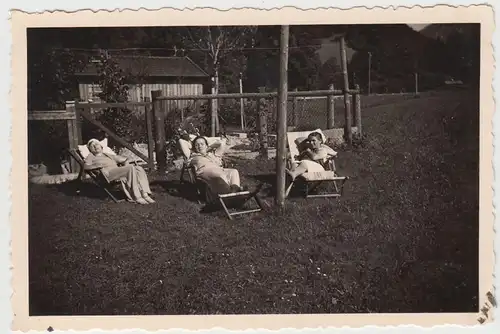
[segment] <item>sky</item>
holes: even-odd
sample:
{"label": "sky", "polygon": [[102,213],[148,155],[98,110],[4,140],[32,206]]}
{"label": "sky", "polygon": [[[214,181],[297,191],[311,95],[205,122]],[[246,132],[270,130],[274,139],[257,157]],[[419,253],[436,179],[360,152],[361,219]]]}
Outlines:
{"label": "sky", "polygon": [[424,28],[430,24],[407,24],[415,30],[419,31],[423,29]]}

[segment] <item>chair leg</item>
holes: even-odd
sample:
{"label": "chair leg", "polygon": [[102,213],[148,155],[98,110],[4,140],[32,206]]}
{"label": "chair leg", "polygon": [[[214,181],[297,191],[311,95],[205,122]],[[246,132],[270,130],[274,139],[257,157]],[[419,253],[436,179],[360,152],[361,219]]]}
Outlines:
{"label": "chair leg", "polygon": [[259,207],[263,210],[264,210],[264,206],[262,201],[258,195],[256,194],[255,193],[254,197],[253,197]]}
{"label": "chair leg", "polygon": [[[264,206],[262,202],[257,193],[243,193],[237,194],[233,194],[219,195],[219,201],[227,217],[231,220],[233,220],[233,216],[238,215],[242,215],[250,213],[254,213],[259,212],[264,210]],[[229,201],[234,200],[239,198],[240,197],[242,201],[236,207],[236,211],[232,213],[230,212],[227,204],[225,203],[224,199],[228,199]],[[241,208],[249,201],[254,199],[258,207],[259,208],[237,211]],[[232,206],[230,202],[231,208],[235,204],[233,201]]]}
{"label": "chair leg", "polygon": [[119,199],[114,195],[113,194],[108,188],[104,187],[102,187],[104,190],[111,198],[115,203],[119,203],[123,201],[123,199]]}
{"label": "chair leg", "polygon": [[180,180],[181,183],[184,182],[184,178],[185,168],[184,165],[181,169]]}
{"label": "chair leg", "polygon": [[308,189],[307,194],[308,194],[313,191],[320,185],[321,185],[322,182],[320,181],[316,182],[313,182],[312,186],[309,188]]}
{"label": "chair leg", "polygon": [[288,197],[291,190],[293,186],[295,181],[292,181],[288,187],[287,188],[285,192],[285,198],[287,198]]}
{"label": "chair leg", "polygon": [[229,211],[225,203],[221,197],[219,197],[219,201],[221,204],[227,216],[230,220],[233,220],[232,216]]}
{"label": "chair leg", "polygon": [[[340,187],[339,187],[337,183],[340,180],[329,180],[334,183],[335,188],[335,192],[328,192],[320,194],[315,194],[311,195],[307,192],[306,197],[341,197],[343,194],[344,185],[348,178],[347,176],[346,178],[342,179],[342,181]],[[319,183],[309,189],[310,192],[312,188],[313,189],[314,189],[320,184],[325,181],[320,181]]]}
{"label": "chair leg", "polygon": [[333,182],[336,192],[340,193],[339,192],[339,189],[337,183],[337,182],[335,179]]}

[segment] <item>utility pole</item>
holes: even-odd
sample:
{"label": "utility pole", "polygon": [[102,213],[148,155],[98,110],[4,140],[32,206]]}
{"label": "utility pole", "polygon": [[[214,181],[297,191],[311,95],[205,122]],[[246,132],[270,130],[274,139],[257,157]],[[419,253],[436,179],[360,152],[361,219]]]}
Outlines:
{"label": "utility pole", "polygon": [[345,118],[345,126],[344,135],[348,145],[352,145],[352,133],[351,110],[351,105],[349,91],[348,93],[349,87],[349,81],[347,65],[346,46],[345,36],[343,35],[340,39],[341,64],[342,71],[343,73],[344,85],[343,89],[344,93]]}
{"label": "utility pole", "polygon": [[[243,131],[245,130],[244,121],[244,100],[242,97],[240,100],[240,112],[241,130]],[[240,72],[239,81],[239,89],[241,95],[243,93],[242,76],[243,76],[242,72]]]}
{"label": "utility pole", "polygon": [[414,74],[415,82],[415,94],[418,95],[418,58],[415,62],[415,70]]}
{"label": "utility pole", "polygon": [[372,53],[370,52],[368,52],[368,85],[368,95],[372,94],[371,93],[371,69]]}

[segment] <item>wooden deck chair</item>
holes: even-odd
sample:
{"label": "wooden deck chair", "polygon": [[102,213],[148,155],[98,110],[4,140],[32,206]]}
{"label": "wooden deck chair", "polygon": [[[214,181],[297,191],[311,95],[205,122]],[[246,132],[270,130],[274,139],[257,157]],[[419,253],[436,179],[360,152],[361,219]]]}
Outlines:
{"label": "wooden deck chair", "polygon": [[[325,171],[317,172],[307,172],[299,176],[287,187],[285,195],[287,198],[291,190],[295,183],[299,180],[305,184],[305,197],[339,197],[343,195],[344,184],[349,178],[346,176],[338,176],[335,165],[334,157],[330,157],[322,161],[317,162],[324,166]],[[300,163],[295,159],[299,154],[299,150],[298,145],[306,139],[311,132],[317,132],[322,135],[324,144],[326,142],[327,138],[321,129],[317,129],[312,131],[292,132],[287,133],[288,154],[287,163],[287,169],[293,169]],[[332,192],[320,194],[310,194],[310,192],[314,191],[318,186],[325,182],[333,183],[336,192]]]}
{"label": "wooden deck chair", "polygon": [[[83,180],[85,174],[87,174],[99,188],[103,189],[104,192],[116,203],[122,202],[126,198],[119,198],[113,193],[116,187],[120,187],[123,194],[125,186],[123,182],[119,180],[110,181],[102,171],[102,168],[96,168],[89,170],[84,170],[84,160],[90,153],[86,145],[78,145],[78,148],[68,150],[71,157],[79,164],[80,170],[78,180]],[[117,155],[112,149],[107,146],[107,138],[103,139],[105,140],[100,141],[104,152],[113,155]],[[130,163],[135,164],[141,164],[142,161],[130,161]]]}
{"label": "wooden deck chair", "polygon": [[[243,191],[235,193],[223,194],[217,195],[217,199],[229,219],[233,219],[233,216],[247,214],[262,211],[264,208],[262,201],[258,196],[259,189],[252,191]],[[189,165],[188,161],[191,154],[191,142],[180,138],[179,144],[184,160],[181,172],[180,181],[183,182],[187,182],[192,185],[197,197],[198,204],[207,203],[211,196],[208,192],[208,188],[205,182],[197,178],[193,167]],[[253,199],[259,208],[244,210],[238,210]],[[208,138],[209,146],[214,140],[220,138]],[[223,163],[223,167],[225,166],[224,159],[222,159]],[[187,175],[187,180],[183,178]]]}

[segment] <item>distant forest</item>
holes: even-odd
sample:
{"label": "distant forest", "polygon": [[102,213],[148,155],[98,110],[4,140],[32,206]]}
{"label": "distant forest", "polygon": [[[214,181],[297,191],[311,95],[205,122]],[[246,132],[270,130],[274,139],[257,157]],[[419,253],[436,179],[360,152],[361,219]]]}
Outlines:
{"label": "distant forest", "polygon": [[[28,109],[41,110],[61,108],[66,100],[78,98],[74,73],[82,69],[99,49],[108,50],[110,54],[140,54],[160,56],[188,56],[209,73],[219,77],[219,92],[238,92],[238,78],[242,75],[245,92],[252,92],[263,86],[270,90],[275,90],[278,84],[280,26],[260,26],[256,27],[138,27],[116,28],[97,27],[85,28],[40,28],[28,30]],[[404,24],[391,25],[314,25],[290,27],[289,73],[289,88],[303,90],[325,89],[332,83],[339,88],[343,86],[339,54],[330,54],[323,62],[318,53],[325,43],[337,43],[334,37],[344,34],[351,53],[348,65],[350,85],[358,84],[365,93],[368,86],[369,58],[371,53],[371,89],[372,93],[415,91],[414,73],[418,73],[420,91],[430,90],[443,85],[445,80],[452,78],[471,84],[478,84],[480,64],[480,24],[432,24],[418,32]]]}

